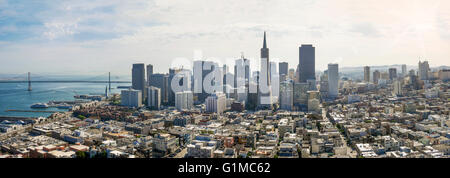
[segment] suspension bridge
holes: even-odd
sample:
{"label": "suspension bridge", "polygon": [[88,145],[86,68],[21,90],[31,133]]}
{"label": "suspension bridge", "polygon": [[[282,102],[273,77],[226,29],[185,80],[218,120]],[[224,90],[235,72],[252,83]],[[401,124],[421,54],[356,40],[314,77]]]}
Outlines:
{"label": "suspension bridge", "polygon": [[[28,90],[31,91],[32,89],[32,83],[108,83],[111,89],[111,83],[132,83],[128,80],[118,80],[121,78],[118,76],[111,76],[110,72],[102,74],[95,76],[83,76],[79,77],[73,76],[61,76],[51,75],[33,74],[29,72],[22,74],[11,75],[0,77],[0,83],[28,83]],[[113,80],[110,79],[113,78]]]}

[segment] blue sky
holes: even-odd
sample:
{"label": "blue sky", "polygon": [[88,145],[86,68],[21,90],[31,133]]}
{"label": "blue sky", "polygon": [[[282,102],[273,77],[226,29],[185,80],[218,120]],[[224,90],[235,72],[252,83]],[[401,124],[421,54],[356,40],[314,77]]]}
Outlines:
{"label": "blue sky", "polygon": [[256,64],[259,59],[259,50],[262,44],[262,36],[264,29],[268,34],[268,44],[271,51],[271,57],[276,61],[288,61],[291,68],[298,64],[298,45],[312,43],[316,48],[316,69],[324,70],[329,62],[337,62],[342,66],[352,66],[398,64],[417,65],[419,59],[428,60],[432,66],[450,65],[450,2],[443,0],[362,0],[268,0],[264,1],[252,0],[241,1],[237,0],[135,0],[131,1],[117,0],[35,0],[0,0],[0,63],[0,73],[24,73],[28,71],[39,73],[72,74],[95,74],[109,71],[129,75],[132,63],[141,62],[154,64],[156,72],[167,72],[169,66],[174,65],[176,58],[194,58],[194,51],[201,50],[204,58],[214,58],[222,60],[240,57],[242,52]]}

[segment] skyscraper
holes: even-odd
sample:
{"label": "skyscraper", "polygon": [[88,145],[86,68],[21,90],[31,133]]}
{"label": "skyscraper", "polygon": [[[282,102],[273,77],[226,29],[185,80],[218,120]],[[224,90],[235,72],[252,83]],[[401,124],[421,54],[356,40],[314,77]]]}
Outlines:
{"label": "skyscraper", "polygon": [[295,77],[296,79],[295,74],[295,70],[296,69],[292,68],[288,70],[290,71],[289,72],[288,75],[290,79],[295,81]]}
{"label": "skyscraper", "polygon": [[401,96],[403,94],[402,89],[402,82],[398,80],[395,80],[393,84],[393,88],[394,87],[392,92],[393,96]]}
{"label": "skyscraper", "polygon": [[286,62],[280,62],[279,65],[279,70],[280,82],[282,82],[288,78],[288,72],[289,68],[288,67],[288,63]]}
{"label": "skyscraper", "polygon": [[[194,94],[195,92],[197,98],[196,102],[199,103],[203,103],[209,94],[205,90],[205,86],[203,86],[203,83],[207,75],[213,71],[218,67],[218,64],[214,62],[210,61],[194,61],[193,76],[194,74]],[[207,66],[206,68],[205,70],[205,66]],[[209,70],[208,66],[210,66]]]}
{"label": "skyscraper", "polygon": [[[264,80],[266,80],[267,84],[270,85],[270,70],[269,53],[269,49],[267,47],[266,36],[266,32],[264,32],[263,48],[261,48],[261,74],[265,72],[266,77],[267,76]],[[264,64],[266,65],[263,65]]]}
{"label": "skyscraper", "polygon": [[301,45],[299,48],[299,82],[303,83],[308,81],[306,80],[315,80],[315,49],[316,48],[311,45]]}
{"label": "skyscraper", "polygon": [[403,64],[402,67],[402,77],[406,77],[407,75],[407,68],[406,64]]}
{"label": "skyscraper", "polygon": [[236,88],[235,93],[236,100],[240,102],[244,102],[247,103],[248,95],[249,91],[250,71],[249,64],[250,66],[250,61],[243,56],[239,59],[235,61],[234,72],[234,87]]}
{"label": "skyscraper", "polygon": [[153,73],[153,65],[149,64],[148,64],[146,68],[147,70],[147,82],[148,82],[147,86],[151,86],[150,82],[151,76]]}
{"label": "skyscraper", "polygon": [[339,77],[338,68],[338,64],[328,64],[328,87],[329,87],[328,91],[328,95],[330,98],[334,98],[338,96],[338,85]]}
{"label": "skyscraper", "polygon": [[151,109],[159,110],[161,106],[161,89],[156,87],[151,86],[151,87],[148,88],[148,97],[147,106]]}
{"label": "skyscraper", "polygon": [[397,79],[397,72],[396,68],[389,68],[389,78],[392,82],[396,77]]}
{"label": "skyscraper", "polygon": [[161,89],[161,103],[163,103],[166,105],[168,101],[168,88],[169,90],[168,81],[168,76],[165,74],[152,74],[150,78],[150,86],[153,86],[158,88]]}
{"label": "skyscraper", "polygon": [[295,82],[294,85],[294,106],[295,106],[297,110],[306,111],[307,109],[308,100],[308,96],[307,91],[309,90],[309,86],[308,83],[299,83]]}
{"label": "skyscraper", "polygon": [[[249,92],[247,98],[247,103],[245,103],[245,107],[248,111],[249,110],[255,111],[258,104],[258,93],[256,92]],[[250,81],[249,84],[249,88],[257,88],[257,83],[253,81]]]}
{"label": "skyscraper", "polygon": [[258,89],[259,99],[259,106],[266,108],[268,107],[270,108],[272,103],[271,88],[271,82],[270,84],[271,78],[271,71],[270,67],[271,65],[269,59],[269,50],[267,47],[266,36],[266,32],[264,32],[264,35],[263,46],[261,49],[261,68],[259,78],[259,85]]}
{"label": "skyscraper", "polygon": [[377,70],[376,69],[373,73],[373,82],[374,84],[378,84],[378,81],[381,77],[381,73]]}
{"label": "skyscraper", "polygon": [[168,82],[168,86],[167,90],[168,94],[168,103],[166,103],[170,106],[175,106],[175,94],[173,90],[172,89],[172,85],[171,83],[176,74],[177,74],[182,70],[180,69],[169,68]]}
{"label": "skyscraper", "polygon": [[428,61],[424,61],[424,62],[419,61],[418,72],[418,76],[420,80],[428,80],[429,75],[428,77],[429,66]]}
{"label": "skyscraper", "polygon": [[145,76],[146,78],[145,71],[145,64],[141,63],[136,63],[138,64],[133,64],[132,71],[132,89],[139,90],[142,92],[142,101],[145,101],[146,95],[146,87]]}
{"label": "skyscraper", "polygon": [[370,81],[370,67],[369,66],[365,66],[364,69],[364,81],[367,83],[371,82]]}
{"label": "skyscraper", "polygon": [[291,80],[284,80],[286,81],[282,81],[280,87],[280,108],[286,110],[291,111],[293,108],[293,102],[294,96],[293,89],[293,81]]}
{"label": "skyscraper", "polygon": [[288,69],[289,71],[288,64],[287,62],[280,62],[279,65],[279,72],[280,76],[282,74],[288,75]]}

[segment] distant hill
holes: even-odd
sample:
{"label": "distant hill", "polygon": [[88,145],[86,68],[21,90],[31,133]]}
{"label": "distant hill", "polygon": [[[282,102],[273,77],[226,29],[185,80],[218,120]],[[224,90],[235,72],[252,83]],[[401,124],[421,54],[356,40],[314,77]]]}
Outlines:
{"label": "distant hill", "polygon": [[[389,68],[396,68],[397,70],[397,72],[401,72],[402,68],[402,65],[400,64],[394,64],[396,65],[392,65],[374,66],[369,66],[371,71],[372,72],[376,70],[383,71],[388,71]],[[361,67],[345,67],[339,68],[339,72],[345,73],[362,72],[364,71],[364,66],[359,66]],[[433,70],[450,69],[450,66],[439,66],[437,67],[430,67],[433,72]],[[412,70],[410,69],[417,70],[418,66],[415,66],[407,65],[407,71]]]}

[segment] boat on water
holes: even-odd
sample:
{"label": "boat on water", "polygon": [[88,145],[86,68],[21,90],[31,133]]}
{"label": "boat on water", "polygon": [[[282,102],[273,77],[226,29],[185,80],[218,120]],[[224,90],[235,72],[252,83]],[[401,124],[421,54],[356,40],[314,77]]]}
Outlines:
{"label": "boat on water", "polygon": [[64,104],[59,105],[55,106],[59,109],[72,109],[72,105]]}
{"label": "boat on water", "polygon": [[130,89],[132,87],[130,86],[117,86],[117,89]]}
{"label": "boat on water", "polygon": [[43,103],[36,103],[32,105],[31,104],[31,108],[40,109],[44,108],[48,108],[49,106],[47,104]]}

